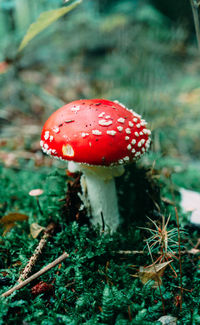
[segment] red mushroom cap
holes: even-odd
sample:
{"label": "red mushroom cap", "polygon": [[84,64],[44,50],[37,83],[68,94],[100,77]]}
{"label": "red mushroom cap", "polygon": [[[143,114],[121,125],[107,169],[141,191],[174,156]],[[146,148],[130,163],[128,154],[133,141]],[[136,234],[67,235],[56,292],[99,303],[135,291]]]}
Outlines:
{"label": "red mushroom cap", "polygon": [[146,152],[150,145],[150,140],[149,136],[151,132],[146,127],[146,123],[138,114],[133,111],[129,110],[123,105],[117,101],[111,101],[103,99],[93,99],[89,100],[80,100],[72,102],[60,108],[49,117],[43,128],[41,136],[41,146],[44,152],[57,158],[92,165],[100,165],[109,166],[115,164],[122,164],[130,162],[139,158],[142,154]]}

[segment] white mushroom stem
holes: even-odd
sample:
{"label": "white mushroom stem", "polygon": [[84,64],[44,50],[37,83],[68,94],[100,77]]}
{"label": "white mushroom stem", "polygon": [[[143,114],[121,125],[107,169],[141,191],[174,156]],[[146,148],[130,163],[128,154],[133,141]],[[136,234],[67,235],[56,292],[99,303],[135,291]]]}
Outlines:
{"label": "white mushroom stem", "polygon": [[68,166],[69,172],[81,171],[83,174],[81,180],[82,194],[79,195],[83,203],[87,210],[88,215],[92,217],[91,222],[95,225],[99,224],[102,228],[103,220],[105,225],[105,230],[115,232],[120,222],[118,204],[115,183],[114,177],[122,175],[125,169],[121,166],[113,167],[90,166],[86,166],[82,164],[78,164],[73,162],[69,162]]}

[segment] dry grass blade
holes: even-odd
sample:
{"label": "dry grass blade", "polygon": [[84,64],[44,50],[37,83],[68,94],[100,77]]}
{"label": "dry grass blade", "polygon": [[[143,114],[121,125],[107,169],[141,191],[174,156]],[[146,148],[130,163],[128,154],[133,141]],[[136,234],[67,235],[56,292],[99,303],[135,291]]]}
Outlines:
{"label": "dry grass blade", "polygon": [[151,251],[151,250],[148,243],[147,244],[148,248],[150,256],[151,256],[152,264],[153,262],[154,271],[157,276],[157,281],[160,294],[162,303],[163,312],[164,316],[166,314],[165,309],[164,300],[161,289],[159,281],[159,275],[157,273],[154,260],[153,261],[153,257]]}

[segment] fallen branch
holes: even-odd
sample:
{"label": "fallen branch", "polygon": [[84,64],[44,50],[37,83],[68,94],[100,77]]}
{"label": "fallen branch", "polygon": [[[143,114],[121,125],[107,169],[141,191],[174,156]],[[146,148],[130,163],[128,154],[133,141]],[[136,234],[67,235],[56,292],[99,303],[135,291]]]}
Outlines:
{"label": "fallen branch", "polygon": [[20,289],[25,286],[32,281],[39,277],[43,274],[50,270],[50,269],[54,267],[58,264],[60,263],[70,255],[65,252],[59,257],[51,263],[46,266],[39,271],[28,278],[22,282],[18,284],[12,288],[5,292],[0,296],[5,297],[7,297],[13,293],[15,291],[19,289]]}
{"label": "fallen branch", "polygon": [[55,228],[55,225],[52,223],[45,228],[44,233],[38,245],[35,250],[28,263],[24,269],[18,280],[20,283],[24,281],[28,276],[36,262],[39,256],[42,252],[42,250],[46,244],[48,239],[52,234]]}

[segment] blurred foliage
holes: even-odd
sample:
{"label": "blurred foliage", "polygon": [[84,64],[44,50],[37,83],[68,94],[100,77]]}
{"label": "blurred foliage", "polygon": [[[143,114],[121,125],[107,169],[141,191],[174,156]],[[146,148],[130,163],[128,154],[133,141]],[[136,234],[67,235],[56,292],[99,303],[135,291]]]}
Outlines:
{"label": "blurred foliage", "polygon": [[[73,11],[36,37],[22,53],[17,53],[18,46],[28,27],[44,10],[55,9],[61,3],[57,1],[36,1],[32,3],[26,0],[19,0],[15,2],[2,2],[1,16],[5,22],[0,29],[1,42],[0,46],[1,60],[11,63],[7,73],[0,76],[1,95],[2,107],[0,117],[4,123],[12,121],[13,112],[35,119],[40,125],[52,111],[69,101],[80,98],[104,97],[110,99],[117,99],[144,115],[153,130],[153,150],[167,155],[190,159],[199,159],[199,126],[198,111],[200,99],[199,90],[199,58],[193,47],[188,45],[189,29],[183,25],[174,24],[146,1],[109,1],[96,1],[86,0]],[[12,17],[12,23],[8,23]]]}
{"label": "blurred foliage", "polygon": [[74,2],[70,5],[62,8],[46,11],[42,13],[41,14],[38,18],[37,21],[30,25],[29,29],[28,30],[19,47],[18,51],[20,51],[25,48],[24,47],[28,45],[29,41],[31,40],[41,32],[48,27],[54,22],[76,7],[77,5],[81,3],[81,0],[79,0]]}
{"label": "blurred foliage", "polygon": [[[41,325],[52,324],[151,324],[163,315],[159,291],[148,284],[143,286],[139,279],[130,276],[142,266],[151,264],[151,259],[145,255],[136,255],[120,258],[116,250],[140,250],[144,248],[143,240],[148,235],[137,226],[149,225],[146,216],[160,221],[162,214],[171,215],[169,230],[175,227],[174,203],[179,206],[179,186],[200,191],[198,176],[199,172],[200,142],[199,112],[200,94],[199,82],[200,59],[193,41],[191,11],[185,1],[107,0],[84,0],[81,5],[35,37],[23,51],[18,54],[17,50],[29,26],[45,11],[61,8],[65,4],[60,0],[0,0],[0,61],[4,62],[0,67],[4,73],[0,74],[0,130],[1,134],[0,147],[1,172],[0,193],[0,217],[13,212],[28,215],[28,221],[18,222],[1,240],[0,281],[2,293],[10,286],[14,285],[38,243],[40,237],[33,239],[30,234],[30,225],[35,222],[44,227],[52,221],[56,223],[57,231],[47,244],[33,271],[37,271],[61,254],[65,249],[70,255],[69,259],[62,263],[60,269],[56,268],[42,276],[42,280],[53,284],[55,290],[49,295],[42,294],[33,298],[30,289],[38,280],[0,302],[0,324],[38,324],[38,318]],[[80,98],[96,98],[117,99],[144,116],[153,132],[151,152],[136,165],[128,166],[125,176],[116,179],[123,225],[119,232],[113,236],[100,234],[87,223],[82,227],[75,221],[68,220],[65,207],[67,180],[63,163],[52,160],[41,153],[39,144],[40,134],[43,123],[50,114],[65,103]],[[179,262],[174,259],[173,266],[178,276],[175,280],[169,270],[164,274],[161,288],[166,306],[166,312],[178,317],[178,324],[199,324],[199,280],[198,259],[197,255],[183,255],[183,287],[189,291],[184,291],[183,310],[181,314],[175,300],[179,293]],[[189,235],[182,238],[185,248],[189,250],[198,237],[198,229],[187,228]],[[44,194],[39,197],[40,211],[36,199],[27,194],[34,188],[44,189]],[[185,218],[179,209],[181,226],[186,225]],[[135,269],[129,267],[135,264]]]}

